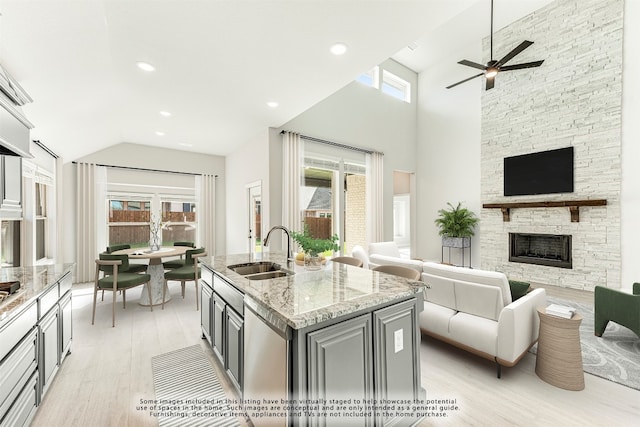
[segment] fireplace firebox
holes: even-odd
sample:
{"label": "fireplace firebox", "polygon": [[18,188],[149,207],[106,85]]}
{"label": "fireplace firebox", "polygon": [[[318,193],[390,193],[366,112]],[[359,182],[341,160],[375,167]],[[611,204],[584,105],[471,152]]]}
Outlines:
{"label": "fireplace firebox", "polygon": [[539,234],[521,233],[509,233],[509,246],[510,250],[509,257],[509,262],[515,262],[548,266],[562,268],[572,268],[571,243],[572,235],[566,235]]}

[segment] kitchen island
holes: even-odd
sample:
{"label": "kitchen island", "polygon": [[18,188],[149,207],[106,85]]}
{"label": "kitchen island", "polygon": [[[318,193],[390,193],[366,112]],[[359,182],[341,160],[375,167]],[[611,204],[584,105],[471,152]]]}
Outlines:
{"label": "kitchen island", "polygon": [[[425,398],[420,383],[420,364],[418,315],[423,306],[423,283],[348,265],[330,262],[320,271],[307,271],[301,266],[287,266],[282,253],[266,253],[255,259],[247,254],[209,257],[202,262],[202,331],[245,405],[245,410],[255,425],[413,425],[420,419],[419,415],[402,410],[403,406]],[[250,268],[228,268],[239,265],[254,266],[259,262],[277,272],[265,274],[251,274]],[[274,403],[267,408],[255,409],[258,403]]]}

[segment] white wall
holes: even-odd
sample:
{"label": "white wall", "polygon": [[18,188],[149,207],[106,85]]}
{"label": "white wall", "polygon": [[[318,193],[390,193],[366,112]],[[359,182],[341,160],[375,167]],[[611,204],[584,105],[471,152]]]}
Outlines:
{"label": "white wall", "polygon": [[[366,86],[354,81],[284,125],[280,129],[297,132],[304,135],[358,147],[371,149],[384,153],[384,169],[383,202],[384,240],[393,240],[393,170],[400,170],[414,173],[416,166],[415,157],[416,119],[417,74],[392,60],[387,60],[380,66],[410,82],[412,89],[411,104],[391,97],[374,88]],[[273,156],[281,156],[278,151],[280,143],[278,134],[273,141]]]}
{"label": "white wall", "polygon": [[[447,208],[447,201],[455,206],[459,201],[479,217],[481,208],[480,191],[481,102],[482,78],[473,80],[451,89],[446,89],[447,86],[475,74],[474,70],[470,69],[462,74],[451,75],[451,65],[463,58],[482,58],[482,42],[478,40],[476,44],[471,45],[461,51],[452,52],[451,56],[440,61],[440,66],[431,68],[421,73],[419,77],[417,149],[416,156],[419,166],[416,174],[417,196],[417,257],[427,260],[441,261],[441,239],[434,223],[439,209]],[[478,266],[480,258],[479,245],[481,230],[479,226],[472,240],[471,255],[472,266]],[[452,250],[452,261],[459,264],[456,251]]]}
{"label": "white wall", "polygon": [[640,54],[640,26],[636,25],[640,18],[640,2],[635,0],[626,0],[624,4],[623,78],[622,117],[622,175],[621,198],[621,218],[622,230],[621,235],[622,257],[622,288],[631,288],[633,282],[640,282],[640,246],[637,241],[640,234],[640,168],[637,163],[640,158],[640,119],[640,95]]}
{"label": "white wall", "polygon": [[270,223],[269,212],[270,199],[269,178],[270,167],[269,160],[269,130],[266,129],[226,157],[225,164],[226,175],[227,237],[226,248],[228,254],[245,253],[249,252],[248,241],[248,227],[249,221],[247,192],[246,185],[258,181],[262,181],[262,222],[263,234],[267,231]]}

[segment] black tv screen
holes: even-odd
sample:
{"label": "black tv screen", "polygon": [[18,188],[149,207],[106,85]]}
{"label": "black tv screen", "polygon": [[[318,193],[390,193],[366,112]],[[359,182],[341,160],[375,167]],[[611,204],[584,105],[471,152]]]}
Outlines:
{"label": "black tv screen", "polygon": [[504,158],[504,196],[544,194],[574,192],[574,151],[572,146],[564,148]]}

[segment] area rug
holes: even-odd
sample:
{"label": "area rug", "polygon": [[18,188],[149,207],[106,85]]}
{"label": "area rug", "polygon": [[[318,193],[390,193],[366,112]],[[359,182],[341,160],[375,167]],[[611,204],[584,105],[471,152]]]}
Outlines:
{"label": "area rug", "polygon": [[[548,303],[560,304],[574,307],[583,318],[580,327],[580,337],[584,372],[636,389],[640,391],[640,338],[630,330],[613,322],[609,323],[602,337],[595,337],[594,332],[594,314],[592,305],[573,302],[552,297],[547,297]],[[531,350],[535,354],[537,349],[535,345]]]}
{"label": "area rug", "polygon": [[240,425],[237,419],[232,412],[226,395],[212,366],[199,345],[189,347],[152,357],[153,380],[157,404],[151,415],[156,416],[160,427],[168,427],[187,426],[191,427],[208,426],[223,427]]}

